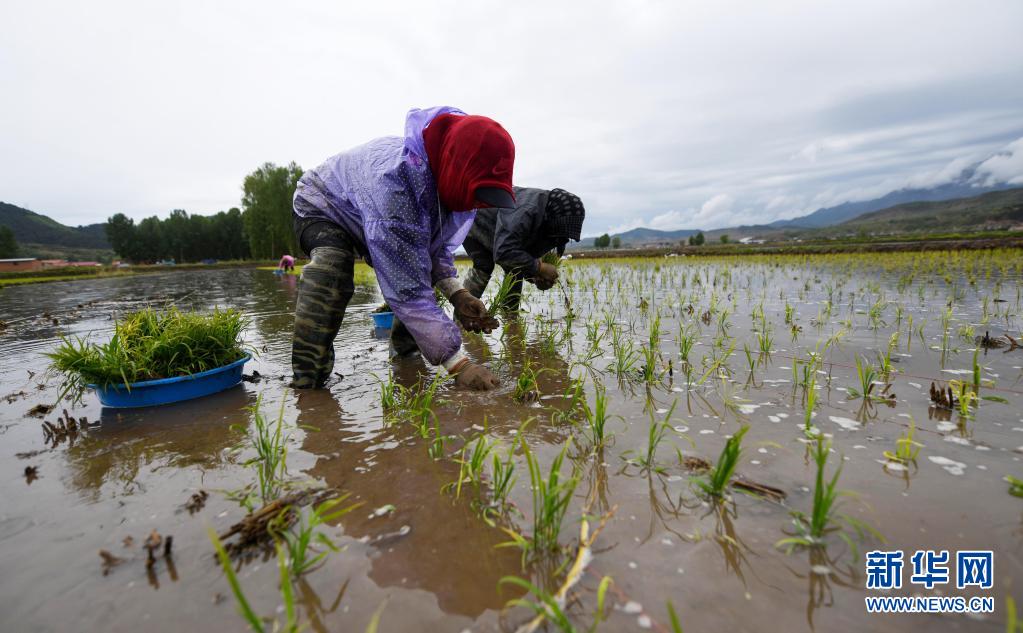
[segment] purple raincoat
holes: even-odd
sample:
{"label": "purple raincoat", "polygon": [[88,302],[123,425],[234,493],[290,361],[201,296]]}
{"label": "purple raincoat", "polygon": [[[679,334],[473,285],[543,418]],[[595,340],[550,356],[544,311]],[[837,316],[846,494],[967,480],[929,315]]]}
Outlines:
{"label": "purple raincoat", "polygon": [[383,296],[399,319],[408,327],[426,360],[437,366],[460,351],[461,339],[458,327],[437,304],[432,286],[444,279],[457,277],[452,256],[473,224],[476,211],[458,212],[442,211],[423,140],[423,131],[436,116],[447,113],[465,114],[456,108],[441,106],[423,110],[413,109],[407,114],[404,137],[382,137],[329,158],[321,165],[303,175],[298,184],[294,199],[294,211],[301,217],[321,217],[346,229],[356,246],[374,268]]}

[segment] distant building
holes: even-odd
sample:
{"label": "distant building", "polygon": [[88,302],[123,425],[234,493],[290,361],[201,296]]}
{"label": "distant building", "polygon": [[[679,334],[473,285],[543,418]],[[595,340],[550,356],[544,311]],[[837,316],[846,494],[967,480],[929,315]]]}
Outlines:
{"label": "distant building", "polygon": [[0,272],[21,272],[38,270],[42,268],[41,263],[37,258],[12,258],[10,259],[0,259]]}

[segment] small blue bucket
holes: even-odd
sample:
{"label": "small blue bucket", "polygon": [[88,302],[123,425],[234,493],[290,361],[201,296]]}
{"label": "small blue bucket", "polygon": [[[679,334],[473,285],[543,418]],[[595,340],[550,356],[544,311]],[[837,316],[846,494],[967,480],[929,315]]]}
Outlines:
{"label": "small blue bucket", "polygon": [[247,354],[243,358],[222,367],[185,376],[139,382],[128,385],[120,384],[103,387],[96,385],[87,385],[96,391],[102,405],[108,407],[128,408],[156,406],[197,398],[219,392],[234,386],[240,382],[244,364],[252,358]]}
{"label": "small blue bucket", "polygon": [[371,314],[376,328],[383,329],[390,329],[393,325],[393,312],[379,312]]}

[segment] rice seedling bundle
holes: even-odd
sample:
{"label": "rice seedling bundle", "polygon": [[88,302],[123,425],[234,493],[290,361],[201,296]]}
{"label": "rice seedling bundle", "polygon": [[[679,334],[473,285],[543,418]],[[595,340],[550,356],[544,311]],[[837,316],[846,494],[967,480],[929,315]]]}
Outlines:
{"label": "rice seedling bundle", "polygon": [[161,311],[146,309],[125,315],[116,322],[113,336],[107,343],[99,344],[83,338],[64,338],[58,348],[47,355],[51,360],[51,369],[64,376],[63,390],[80,396],[88,383],[105,386],[188,375],[221,367],[238,360],[247,353],[239,337],[247,321],[235,310],[215,310],[209,313],[182,312],[175,307]]}

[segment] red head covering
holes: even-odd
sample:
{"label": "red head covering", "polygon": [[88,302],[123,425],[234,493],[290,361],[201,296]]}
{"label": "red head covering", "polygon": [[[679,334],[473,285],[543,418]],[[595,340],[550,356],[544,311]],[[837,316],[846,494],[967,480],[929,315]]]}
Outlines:
{"label": "red head covering", "polygon": [[478,187],[494,187],[502,189],[512,195],[512,176],[514,160],[514,144],[509,134],[500,124],[485,116],[442,114],[433,119],[423,133],[424,141],[430,166],[436,182],[441,202],[449,211],[465,211],[483,206],[474,198]]}

